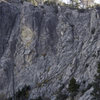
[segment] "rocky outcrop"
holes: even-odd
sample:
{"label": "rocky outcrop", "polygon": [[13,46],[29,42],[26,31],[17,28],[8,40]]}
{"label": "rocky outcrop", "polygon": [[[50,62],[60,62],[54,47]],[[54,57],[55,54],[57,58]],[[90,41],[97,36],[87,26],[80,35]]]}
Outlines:
{"label": "rocky outcrop", "polygon": [[[93,80],[96,73],[97,63],[100,59],[100,19],[99,10],[95,9],[82,11],[75,9],[70,9],[67,7],[62,7],[54,5],[45,5],[36,7],[29,3],[25,2],[22,4],[14,4],[5,2],[1,2],[0,5],[0,94],[6,95],[7,97],[12,96],[14,91],[16,92],[20,89],[22,89],[25,85],[29,85],[31,88],[29,99],[34,98],[41,96],[45,98],[50,98],[50,100],[55,100],[59,92],[66,95],[69,95],[68,90],[68,85],[71,78],[74,76],[78,84],[80,84],[79,92],[75,98],[78,100],[91,100],[91,96],[90,94],[93,89],[92,87],[88,89],[88,84],[91,84]],[[83,89],[87,89],[88,90],[82,94]],[[65,99],[67,100],[71,98]]]}

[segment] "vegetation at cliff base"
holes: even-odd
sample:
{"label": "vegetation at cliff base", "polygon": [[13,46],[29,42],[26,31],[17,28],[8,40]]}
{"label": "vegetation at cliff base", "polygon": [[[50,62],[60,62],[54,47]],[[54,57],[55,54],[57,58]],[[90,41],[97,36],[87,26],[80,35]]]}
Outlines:
{"label": "vegetation at cliff base", "polygon": [[29,96],[29,91],[31,90],[30,86],[25,85],[21,90],[19,89],[16,93],[14,97],[9,97],[7,100],[13,100],[13,98],[16,98],[14,100],[27,100]]}

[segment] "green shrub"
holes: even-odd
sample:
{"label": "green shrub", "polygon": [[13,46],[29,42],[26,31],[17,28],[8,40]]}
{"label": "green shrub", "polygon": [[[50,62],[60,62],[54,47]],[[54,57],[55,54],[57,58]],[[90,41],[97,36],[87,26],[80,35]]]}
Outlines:
{"label": "green shrub", "polygon": [[16,92],[16,96],[17,100],[19,100],[21,98],[28,98],[29,96],[29,92],[31,88],[29,88],[31,87],[26,85],[21,89],[23,90],[18,90],[18,92]]}
{"label": "green shrub", "polygon": [[70,81],[68,88],[69,94],[70,92],[71,100],[75,99],[74,98],[74,96],[76,96],[79,88],[80,86],[81,85],[77,84],[75,78],[72,78]]}
{"label": "green shrub", "polygon": [[76,82],[75,78],[72,78],[70,81],[69,85],[68,90],[70,93],[77,92],[79,88],[79,86]]}
{"label": "green shrub", "polygon": [[58,4],[54,1],[45,1],[44,4],[47,5],[56,5]]}
{"label": "green shrub", "polygon": [[[29,95],[29,91],[31,90],[31,87],[26,85],[22,88],[22,90],[19,89],[16,93],[15,96],[16,100],[24,100],[28,99]],[[10,97],[6,100],[12,100],[12,97]]]}

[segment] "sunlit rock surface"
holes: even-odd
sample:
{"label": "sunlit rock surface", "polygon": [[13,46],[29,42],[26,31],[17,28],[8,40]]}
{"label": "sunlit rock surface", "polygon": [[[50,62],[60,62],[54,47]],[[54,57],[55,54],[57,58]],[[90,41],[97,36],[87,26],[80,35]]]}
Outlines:
{"label": "sunlit rock surface", "polygon": [[[29,99],[34,98],[41,96],[48,98],[51,100],[55,100],[56,96],[59,91],[67,95],[68,95],[68,87],[69,81],[73,76],[80,85],[79,92],[77,96],[76,95],[76,100],[91,100],[91,96],[90,94],[93,89],[92,87],[83,94],[80,92],[84,89],[87,88],[88,84],[92,83],[95,74],[97,69],[97,63],[100,59],[100,13],[99,9],[96,9],[81,11],[74,9],[73,10],[66,7],[49,6],[45,5],[36,7],[29,3],[25,2],[22,4],[9,3],[5,2],[0,2],[0,94],[8,96],[6,97],[12,96],[13,92],[13,77],[14,79],[14,86],[15,92],[24,87],[25,84],[31,86],[31,89]],[[71,100],[69,98],[65,100]]]}

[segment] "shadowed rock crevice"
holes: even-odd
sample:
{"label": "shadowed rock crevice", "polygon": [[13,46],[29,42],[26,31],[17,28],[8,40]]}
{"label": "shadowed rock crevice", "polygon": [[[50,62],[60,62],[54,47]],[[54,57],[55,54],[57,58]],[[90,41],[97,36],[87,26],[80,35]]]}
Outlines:
{"label": "shadowed rock crevice", "polygon": [[8,43],[10,36],[12,32],[12,30],[15,24],[17,13],[18,15],[16,7],[13,7],[12,5],[12,7],[8,4],[2,2],[0,5],[0,58],[1,58],[7,47],[9,43]]}

